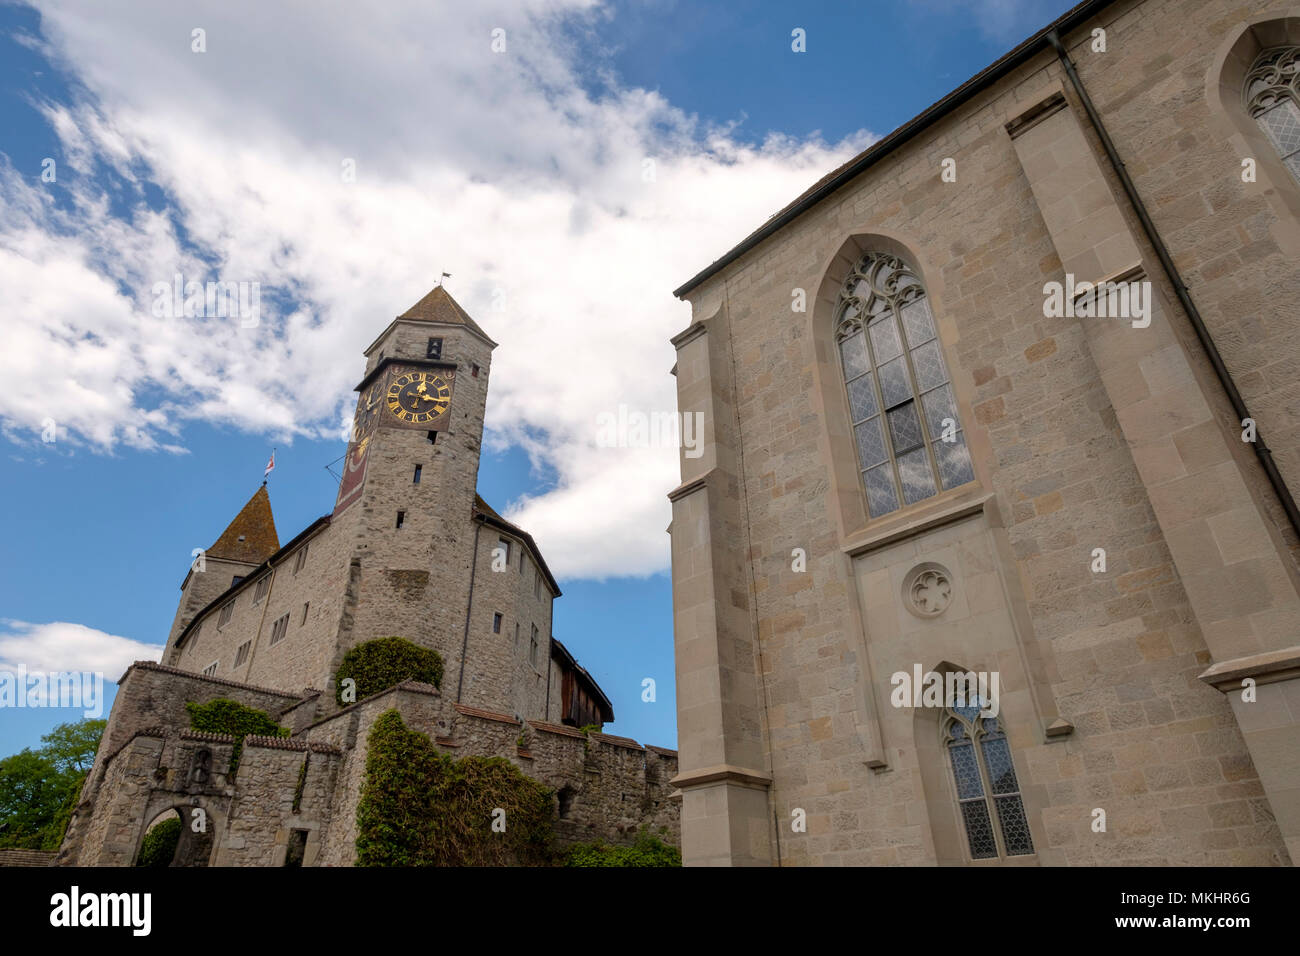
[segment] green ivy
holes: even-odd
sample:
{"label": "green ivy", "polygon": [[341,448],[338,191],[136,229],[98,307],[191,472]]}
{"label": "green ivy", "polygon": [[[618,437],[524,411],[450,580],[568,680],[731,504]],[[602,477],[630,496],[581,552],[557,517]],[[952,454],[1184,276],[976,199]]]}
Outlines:
{"label": "green ivy", "polygon": [[[388,710],[377,719],[369,735],[364,784],[357,812],[357,866],[449,866],[548,865],[552,860],[552,792],[502,758],[468,757],[454,759],[437,751],[427,736],[407,728],[396,710]],[[505,811],[505,832],[494,832],[492,826],[497,808]]]}
{"label": "green ivy", "polygon": [[[600,842],[573,845],[565,852],[564,865],[571,867],[678,867],[682,866],[680,850],[644,829],[632,846],[612,846]],[[667,835],[667,830],[661,830],[662,835]]]}
{"label": "green ivy", "polygon": [[177,817],[172,817],[156,826],[145,835],[135,865],[139,867],[168,867],[172,862],[182,831],[182,821]]}
{"label": "green ivy", "polygon": [[[444,672],[442,657],[435,651],[420,646],[400,637],[387,637],[360,643],[345,654],[335,676],[336,700],[341,704],[357,702],[404,681],[410,679],[440,687]],[[349,678],[355,681],[356,701],[343,701],[343,681]]]}
{"label": "green ivy", "polygon": [[237,769],[242,752],[243,738],[248,735],[278,737],[290,737],[290,730],[281,726],[267,713],[241,704],[231,699],[217,698],[205,703],[187,702],[185,706],[190,716],[191,729],[202,732],[233,735],[236,739],[232,754],[229,772],[232,777]]}

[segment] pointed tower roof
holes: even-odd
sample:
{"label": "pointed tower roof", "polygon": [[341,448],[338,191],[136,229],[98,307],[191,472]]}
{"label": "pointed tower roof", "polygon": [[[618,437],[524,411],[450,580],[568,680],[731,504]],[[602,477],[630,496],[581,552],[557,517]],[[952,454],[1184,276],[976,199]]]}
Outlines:
{"label": "pointed tower roof", "polygon": [[405,312],[396,318],[401,319],[416,320],[464,326],[489,342],[493,342],[490,338],[450,295],[443,286],[438,285]]}
{"label": "pointed tower roof", "polygon": [[256,565],[261,563],[280,549],[267,489],[264,483],[248,501],[217,540],[207,551],[207,555]]}

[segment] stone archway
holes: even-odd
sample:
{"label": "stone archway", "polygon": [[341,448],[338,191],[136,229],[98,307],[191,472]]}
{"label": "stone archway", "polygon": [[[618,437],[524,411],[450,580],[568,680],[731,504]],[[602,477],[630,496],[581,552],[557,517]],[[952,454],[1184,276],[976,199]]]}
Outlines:
{"label": "stone archway", "polygon": [[158,790],[152,793],[144,818],[151,822],[142,829],[133,860],[139,860],[140,851],[149,832],[168,818],[178,818],[181,824],[179,838],[169,866],[176,867],[206,867],[212,865],[215,855],[216,836],[221,822],[221,813],[207,800],[195,797],[185,798],[175,792]]}

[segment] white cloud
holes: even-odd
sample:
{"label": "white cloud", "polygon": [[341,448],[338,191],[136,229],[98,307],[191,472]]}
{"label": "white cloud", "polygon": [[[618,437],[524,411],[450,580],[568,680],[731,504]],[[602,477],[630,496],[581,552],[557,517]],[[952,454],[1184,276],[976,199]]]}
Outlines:
{"label": "white cloud", "polygon": [[[689,307],[672,299],[672,290],[869,139],[830,145],[774,137],[755,147],[705,125],[650,91],[617,86],[587,31],[594,17],[611,14],[584,0],[492,0],[472,5],[422,0],[363,5],[274,4],[136,2],[129,7],[52,1],[40,4],[47,51],[89,91],[74,102],[43,105],[64,146],[57,185],[0,166],[0,287],[7,291],[0,417],[7,434],[32,436],[51,415],[69,441],[99,448],[175,449],[189,419],[223,423],[288,441],[296,434],[337,437],[362,365],[360,351],[386,322],[425,293],[442,270],[454,274],[447,287],[497,341],[488,411],[489,440],[523,443],[557,478],[554,490],[522,502],[508,515],[533,533],[557,576],[645,574],[667,567],[668,492],[678,481],[676,452],[595,448],[595,416],[624,404],[649,411],[675,410],[670,337],[689,323]],[[176,275],[262,283],[262,322],[253,330],[234,320],[154,317],[151,288]],[[144,200],[143,182],[163,188],[169,208],[158,213]],[[507,53],[490,52],[491,29],[506,29]],[[190,52],[193,28],[205,28],[208,53]],[[342,183],[342,160],[356,160],[357,182]],[[594,75],[608,92],[595,99],[582,81]],[[491,308],[497,289],[505,290],[505,310]],[[645,159],[654,159],[654,181],[644,180]]]}
{"label": "white cloud", "polygon": [[89,672],[102,674],[106,680],[115,682],[133,662],[140,660],[159,661],[163,649],[162,645],[149,644],[70,622],[33,623],[4,619],[0,624],[0,670],[14,672],[20,665],[30,672]]}

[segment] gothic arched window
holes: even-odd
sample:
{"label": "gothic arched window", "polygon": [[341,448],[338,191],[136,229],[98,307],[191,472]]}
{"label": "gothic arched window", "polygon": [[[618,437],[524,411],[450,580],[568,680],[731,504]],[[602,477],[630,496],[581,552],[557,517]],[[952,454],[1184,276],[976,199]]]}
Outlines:
{"label": "gothic arched window", "polygon": [[966,706],[951,706],[946,709],[943,730],[944,741],[951,763],[956,794],[972,860],[992,859],[1033,854],[1033,845],[1008,742],[997,718],[979,716],[984,703],[978,700]]}
{"label": "gothic arched window", "polygon": [[871,517],[878,517],[975,479],[926,291],[910,268],[897,256],[874,252],[866,254],[850,273],[841,290],[835,309],[835,336],[838,343],[862,477]]}
{"label": "gothic arched window", "polygon": [[1300,181],[1300,46],[1286,46],[1268,49],[1261,53],[1247,74],[1244,87],[1245,104],[1249,115],[1257,121],[1272,142],[1287,167]]}

